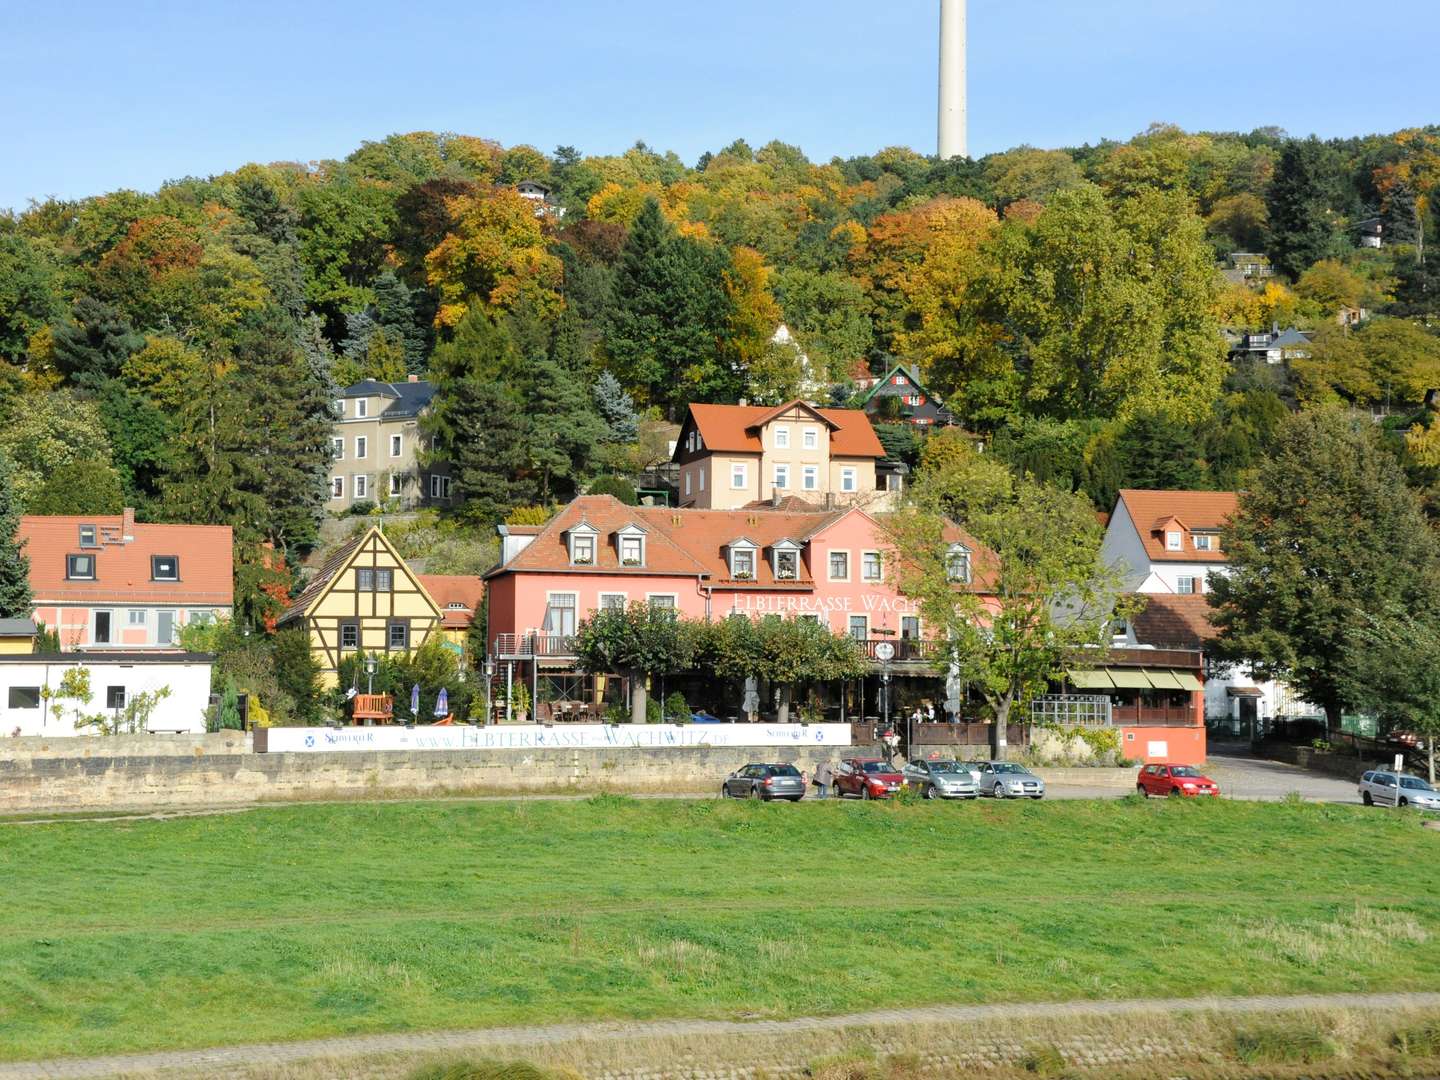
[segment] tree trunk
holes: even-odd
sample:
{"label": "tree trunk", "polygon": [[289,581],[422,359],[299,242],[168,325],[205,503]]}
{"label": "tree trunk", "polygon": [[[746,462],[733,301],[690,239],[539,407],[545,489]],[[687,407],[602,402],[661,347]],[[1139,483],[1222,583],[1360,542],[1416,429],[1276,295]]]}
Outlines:
{"label": "tree trunk", "polygon": [[1428,780],[1433,787],[1435,781],[1435,735],[1427,735],[1426,744],[1427,748]]}
{"label": "tree trunk", "polygon": [[992,734],[992,750],[993,760],[1002,761],[1007,760],[1007,737],[1008,719],[1011,708],[1011,702],[1008,697],[994,705],[995,719],[994,730]]}
{"label": "tree trunk", "polygon": [[648,723],[647,710],[647,699],[646,676],[640,672],[634,672],[631,679],[631,698],[632,724],[644,724]]}
{"label": "tree trunk", "polygon": [[1340,732],[1342,725],[1342,707],[1337,704],[1330,704],[1325,706],[1327,733],[1327,741],[1335,741],[1334,737]]}
{"label": "tree trunk", "polygon": [[779,697],[777,711],[777,723],[782,724],[789,723],[789,714],[792,692],[792,688],[788,683],[779,687]]}

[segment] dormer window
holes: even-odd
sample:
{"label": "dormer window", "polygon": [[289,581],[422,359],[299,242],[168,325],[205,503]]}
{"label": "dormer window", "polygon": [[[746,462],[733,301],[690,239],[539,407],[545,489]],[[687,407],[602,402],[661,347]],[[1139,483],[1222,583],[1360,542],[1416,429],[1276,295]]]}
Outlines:
{"label": "dormer window", "polygon": [[1213,534],[1203,533],[1198,533],[1193,535],[1193,542],[1195,550],[1209,552],[1217,550],[1216,538]]}
{"label": "dormer window", "polygon": [[1167,531],[1165,533],[1166,550],[1171,551],[1179,551],[1183,550],[1183,536],[1180,531]]}
{"label": "dormer window", "polygon": [[75,580],[94,581],[96,576],[95,555],[76,555],[72,554],[66,556],[66,580]]}
{"label": "dormer window", "polygon": [[971,583],[972,570],[970,550],[961,544],[951,544],[948,549],[946,555],[946,569],[947,577],[950,582],[967,584]]}
{"label": "dormer window", "polygon": [[799,579],[800,555],[799,545],[789,540],[781,540],[771,547],[772,572],[777,581],[794,581]]}
{"label": "dormer window", "polygon": [[583,520],[568,531],[567,535],[571,565],[578,566],[593,566],[596,562],[598,531]]}
{"label": "dormer window", "polygon": [[729,544],[729,566],[732,579],[737,580],[754,580],[756,572],[756,560],[757,548],[751,541],[742,539]]}
{"label": "dormer window", "polygon": [[631,524],[617,531],[616,536],[617,551],[621,565],[628,567],[642,567],[645,563],[645,531],[636,525]]}
{"label": "dormer window", "polygon": [[97,527],[92,524],[83,524],[79,526],[79,544],[82,549],[98,547]]}

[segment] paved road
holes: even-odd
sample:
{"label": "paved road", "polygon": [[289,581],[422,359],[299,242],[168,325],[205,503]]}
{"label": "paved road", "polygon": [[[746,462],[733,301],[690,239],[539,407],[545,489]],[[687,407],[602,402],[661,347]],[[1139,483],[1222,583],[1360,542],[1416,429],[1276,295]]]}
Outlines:
{"label": "paved road", "polygon": [[489,1054],[522,1053],[528,1047],[584,1042],[622,1043],[655,1038],[722,1036],[768,1036],[916,1024],[969,1024],[990,1020],[1115,1017],[1206,1012],[1233,1015],[1332,1009],[1396,1010],[1440,1008],[1440,993],[1341,994],[1219,998],[1189,998],[919,1007],[777,1021],[718,1021],[696,1020],[579,1023],[529,1027],[339,1037],[289,1043],[254,1044],[194,1051],[176,1051],[0,1065],[0,1080],[66,1080],[114,1076],[128,1072],[175,1071],[189,1077],[241,1066],[284,1066],[316,1058],[339,1059],[390,1053],[481,1052]]}
{"label": "paved road", "polygon": [[1206,770],[1221,786],[1221,790],[1235,798],[1269,800],[1280,799],[1296,791],[1307,800],[1356,804],[1360,802],[1355,782],[1307,770],[1290,764],[1260,759],[1244,754],[1212,750]]}

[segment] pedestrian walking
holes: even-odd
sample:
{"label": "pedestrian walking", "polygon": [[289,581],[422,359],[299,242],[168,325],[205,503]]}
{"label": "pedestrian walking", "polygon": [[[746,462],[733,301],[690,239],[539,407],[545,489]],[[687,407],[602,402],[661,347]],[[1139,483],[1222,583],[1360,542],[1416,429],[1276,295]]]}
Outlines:
{"label": "pedestrian walking", "polygon": [[830,797],[830,791],[834,776],[834,771],[829,760],[827,759],[821,761],[816,768],[813,781],[818,791],[818,799],[826,799]]}
{"label": "pedestrian walking", "polygon": [[887,727],[882,737],[882,743],[884,748],[886,764],[893,768],[900,740],[898,735],[892,727]]}

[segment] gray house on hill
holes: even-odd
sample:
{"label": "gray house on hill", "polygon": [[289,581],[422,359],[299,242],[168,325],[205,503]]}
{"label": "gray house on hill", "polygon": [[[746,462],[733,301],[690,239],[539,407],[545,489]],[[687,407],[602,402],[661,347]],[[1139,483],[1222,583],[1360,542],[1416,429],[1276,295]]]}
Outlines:
{"label": "gray house on hill", "polygon": [[424,463],[425,443],[419,423],[435,396],[435,385],[413,376],[406,382],[363,381],[344,389],[336,403],[338,417],[331,431],[332,458],[327,509],[344,512],[356,503],[395,501],[405,508],[427,505],[448,505],[453,497],[449,466],[442,463]]}

